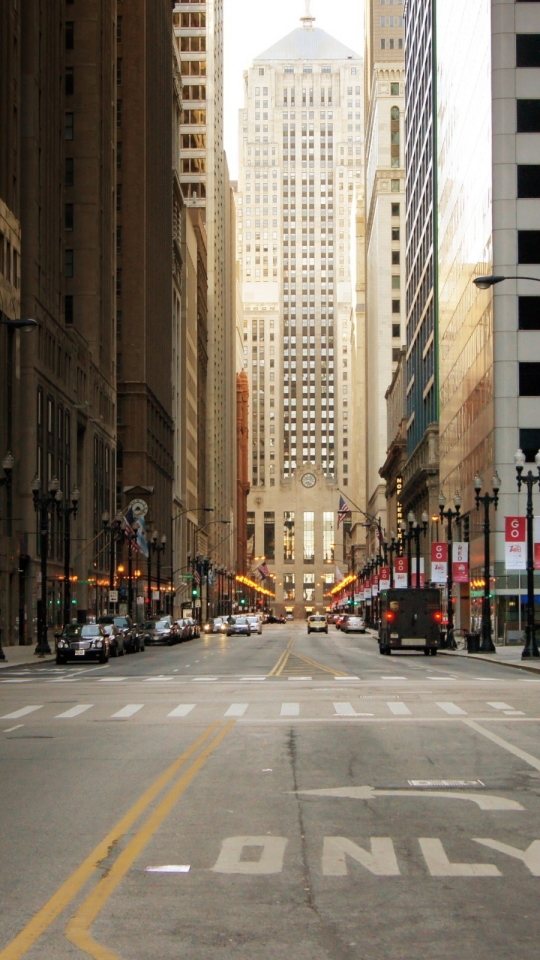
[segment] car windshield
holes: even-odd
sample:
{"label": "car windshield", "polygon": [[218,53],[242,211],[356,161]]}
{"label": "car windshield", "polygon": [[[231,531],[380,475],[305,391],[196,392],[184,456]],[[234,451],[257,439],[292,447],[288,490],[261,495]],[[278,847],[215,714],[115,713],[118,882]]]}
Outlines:
{"label": "car windshield", "polygon": [[311,622],[325,622],[326,617],[320,616],[313,616],[309,618]]}
{"label": "car windshield", "polygon": [[124,628],[129,626],[129,621],[124,617],[115,617],[114,619],[114,623],[117,627]]}
{"label": "car windshield", "polygon": [[162,620],[158,622],[155,624],[156,630],[167,630],[170,628],[170,624],[169,620]]}
{"label": "car windshield", "polygon": [[148,630],[152,630],[156,627],[156,623],[153,621],[148,621],[143,624],[143,629]]}
{"label": "car windshield", "polygon": [[96,625],[86,625],[82,627],[81,636],[84,638],[96,637],[101,635],[101,630],[100,626]]}
{"label": "car windshield", "polygon": [[246,617],[236,617],[233,622],[237,624],[244,625],[248,623],[248,621]]}
{"label": "car windshield", "polygon": [[78,626],[67,626],[64,631],[64,636],[71,637],[69,638],[80,636],[82,627]]}
{"label": "car windshield", "polygon": [[111,624],[106,624],[102,625],[102,628],[107,635],[112,635],[113,631],[113,625]]}

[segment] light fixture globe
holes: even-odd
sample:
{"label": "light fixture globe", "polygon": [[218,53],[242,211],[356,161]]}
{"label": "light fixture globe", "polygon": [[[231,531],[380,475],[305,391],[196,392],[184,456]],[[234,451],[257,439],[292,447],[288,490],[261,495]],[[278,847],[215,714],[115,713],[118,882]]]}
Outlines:
{"label": "light fixture globe", "polygon": [[474,479],[473,483],[475,491],[479,493],[482,488],[483,484],[483,479],[477,474]]}
{"label": "light fixture globe", "polygon": [[2,461],[2,467],[6,473],[10,473],[13,469],[15,462],[14,458],[9,450],[4,457]]}
{"label": "light fixture globe", "polygon": [[523,453],[522,449],[518,449],[518,450],[514,456],[514,460],[516,469],[523,469],[525,464],[526,460],[525,454]]}

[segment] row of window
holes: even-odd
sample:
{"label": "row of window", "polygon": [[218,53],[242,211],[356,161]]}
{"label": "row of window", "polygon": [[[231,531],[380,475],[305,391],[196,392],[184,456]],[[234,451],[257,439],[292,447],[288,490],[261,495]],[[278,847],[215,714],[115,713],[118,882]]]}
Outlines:
{"label": "row of window", "polygon": [[[282,533],[283,559],[286,563],[295,561],[296,525],[295,511],[284,511]],[[303,560],[307,563],[313,563],[315,558],[315,511],[304,511],[302,515],[303,524],[301,535],[301,541],[303,545]],[[335,514],[331,511],[323,511],[322,516],[322,554],[323,562],[334,562],[334,520]],[[263,555],[267,561],[275,561],[275,511],[265,511],[263,529]],[[255,525],[255,512],[249,511],[247,517],[247,534],[248,552],[249,556],[255,556],[257,552]]]}

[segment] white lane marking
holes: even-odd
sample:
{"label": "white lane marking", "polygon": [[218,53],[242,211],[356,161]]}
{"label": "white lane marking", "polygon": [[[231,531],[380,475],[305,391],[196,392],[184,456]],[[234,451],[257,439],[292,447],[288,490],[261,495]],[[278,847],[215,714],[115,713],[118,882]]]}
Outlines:
{"label": "white lane marking", "polygon": [[523,811],[524,807],[517,802],[500,796],[441,790],[380,790],[367,785],[357,787],[353,786],[297,791],[298,794],[345,799],[353,799],[367,801],[382,797],[393,798],[397,797],[412,798],[422,797],[426,798],[439,798],[469,801],[475,804],[482,810],[516,810]]}
{"label": "white lane marking", "polygon": [[262,681],[266,681],[267,677],[265,676],[252,676],[248,677],[240,677],[239,679],[242,681],[256,681],[260,682]]}
{"label": "white lane marking", "polygon": [[64,718],[68,719],[76,717],[80,715],[93,707],[93,704],[79,704],[58,715],[56,715],[55,719]]}
{"label": "white lane marking", "polygon": [[191,682],[213,682],[218,680],[220,678],[214,677],[196,677],[191,679]]}
{"label": "white lane marking", "polygon": [[181,704],[172,710],[168,715],[170,717],[185,717],[195,708],[195,704]]}
{"label": "white lane marking", "polygon": [[333,705],[336,714],[340,716],[357,716],[356,712],[351,704],[347,702],[334,702]]}
{"label": "white lane marking", "polygon": [[489,706],[497,710],[514,710],[511,706],[504,702],[487,702]]}
{"label": "white lane marking", "polygon": [[448,858],[440,840],[435,838],[419,838],[419,844],[431,876],[440,877],[476,877],[501,876],[500,872],[496,866],[491,864],[465,863],[451,863]]}
{"label": "white lane marking", "polygon": [[503,711],[505,715],[514,716],[525,716],[525,714],[523,711],[513,710],[507,710]]}
{"label": "white lane marking", "polygon": [[361,679],[357,676],[351,676],[353,675],[349,676],[346,676],[334,677],[335,682],[336,681],[342,681],[357,680]]}
{"label": "white lane marking", "polygon": [[480,734],[527,763],[535,769],[540,771],[540,760],[527,752],[506,741],[494,733],[486,729],[473,720],[468,719],[461,721],[466,725]]}
{"label": "white lane marking", "polygon": [[398,676],[381,676],[380,680],[387,681],[403,681],[409,679],[404,677]]}
{"label": "white lane marking", "polygon": [[458,679],[458,678],[451,676],[426,676],[425,679],[429,681],[454,681]]}
{"label": "white lane marking", "polygon": [[127,718],[132,716],[143,708],[144,704],[128,704],[116,713],[112,715],[112,718]]}
{"label": "white lane marking", "polygon": [[226,718],[227,716],[234,717],[242,717],[245,713],[249,705],[250,704],[234,703],[227,709],[224,715]]}
{"label": "white lane marking", "polygon": [[390,711],[395,715],[411,715],[411,710],[404,703],[398,702],[387,702],[387,705]]}
{"label": "white lane marking", "polygon": [[24,724],[18,724],[14,726],[3,731],[5,733],[13,732],[14,731],[23,727],[24,727]]}
{"label": "white lane marking", "polygon": [[436,704],[439,708],[445,712],[450,715],[466,715],[466,713],[463,709],[451,702],[437,702]]}
{"label": "white lane marking", "polygon": [[474,838],[474,841],[487,847],[520,860],[527,866],[533,876],[540,876],[540,840],[534,840],[525,851],[519,849],[498,841],[486,838]]}
{"label": "white lane marking", "polygon": [[300,703],[282,703],[281,707],[280,716],[299,716],[300,710]]}
{"label": "white lane marking", "polygon": [[28,678],[22,679],[18,678],[16,678],[11,679],[6,679],[1,681],[4,683],[9,683],[16,684],[27,683],[32,681],[32,678]]}
{"label": "white lane marking", "polygon": [[[218,859],[211,869],[215,872],[227,874],[247,874],[251,875],[278,874],[282,871],[287,838],[283,837],[259,836],[238,836],[228,838],[223,841]],[[240,859],[245,847],[257,847],[262,850],[258,861]]]}
{"label": "white lane marking", "polygon": [[129,678],[122,676],[123,677],[118,677],[114,676],[116,677],[111,677],[97,678],[98,682],[121,682],[126,680]]}
{"label": "white lane marking", "polygon": [[145,869],[145,872],[152,873],[179,874],[185,874],[190,872],[190,865],[164,865],[162,866],[150,866]]}
{"label": "white lane marking", "polygon": [[152,677],[144,678],[144,682],[161,682],[172,681],[173,677],[171,676],[155,676],[157,677]]}
{"label": "white lane marking", "polygon": [[287,679],[290,681],[308,681],[312,680],[312,676],[303,676],[301,677],[288,677]]}
{"label": "white lane marking", "polygon": [[370,838],[371,852],[367,851],[350,840],[344,837],[323,837],[322,874],[326,876],[347,876],[346,855],[354,860],[374,875],[381,876],[399,876],[400,872],[392,840],[384,837]]}
{"label": "white lane marking", "polygon": [[25,707],[7,714],[0,717],[0,720],[17,719],[27,715],[40,709],[42,709],[43,705],[35,706],[27,706]]}

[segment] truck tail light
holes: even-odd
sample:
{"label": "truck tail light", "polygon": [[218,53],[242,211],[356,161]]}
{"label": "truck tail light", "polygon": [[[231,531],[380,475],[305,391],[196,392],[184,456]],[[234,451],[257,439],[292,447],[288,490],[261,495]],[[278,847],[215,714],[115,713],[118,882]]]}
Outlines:
{"label": "truck tail light", "polygon": [[387,612],[386,614],[386,618],[388,622],[391,622],[395,620],[395,614],[392,612]]}
{"label": "truck tail light", "polygon": [[442,622],[442,613],[438,611],[434,613],[434,619],[438,622]]}

